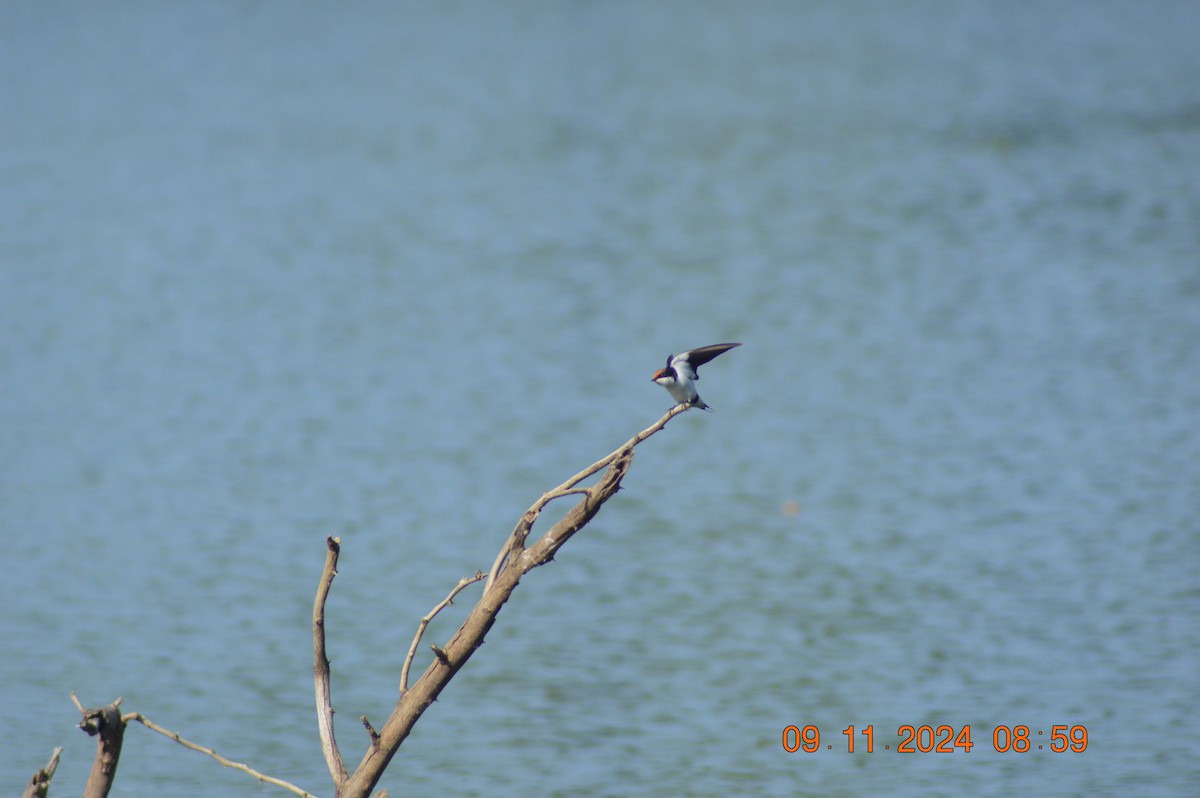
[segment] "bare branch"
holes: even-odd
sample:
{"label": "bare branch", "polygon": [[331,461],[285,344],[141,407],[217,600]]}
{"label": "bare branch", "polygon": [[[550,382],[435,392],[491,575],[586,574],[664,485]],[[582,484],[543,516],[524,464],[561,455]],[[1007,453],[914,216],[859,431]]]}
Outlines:
{"label": "bare branch", "polygon": [[569,489],[555,490],[543,495],[547,502],[569,495],[578,494],[586,494],[589,490],[586,488],[567,488]]}
{"label": "bare branch", "polygon": [[47,765],[35,772],[22,795],[22,798],[46,798],[51,781],[56,771],[62,751],[62,747],[55,748]]}
{"label": "bare branch", "polygon": [[122,722],[136,721],[150,729],[171,739],[187,748],[210,756],[223,766],[243,772],[263,782],[278,786],[304,798],[315,798],[315,796],[288,782],[261,773],[243,764],[231,761],[220,755],[213,749],[204,747],[187,740],[178,734],[162,727],[154,723],[140,713],[134,712],[122,717]]}
{"label": "bare branch", "polygon": [[314,669],[315,695],[320,739],[324,756],[336,789],[340,789],[347,779],[348,775],[334,735],[333,714],[330,679],[330,667],[326,651],[324,620],[326,600],[333,580],[337,573],[337,564],[340,551],[340,538],[329,536],[327,540],[327,556],[314,603],[313,615]]}
{"label": "bare branch", "polygon": [[691,408],[689,404],[676,404],[653,425],[640,432],[615,451],[571,477],[558,486],[546,492],[528,509],[510,535],[489,572],[485,593],[491,590],[494,582],[514,551],[523,551],[525,539],[545,506],[555,499],[572,494],[589,494],[590,489],[574,487],[611,464],[626,451],[632,452],[633,448],[649,437],[662,429],[675,416]]}
{"label": "bare branch", "polygon": [[[327,556],[313,605],[313,638],[315,699],[322,750],[339,798],[366,798],[415,724],[481,644],[524,574],[552,560],[557,550],[596,516],[603,504],[617,493],[634,457],[636,446],[660,430],[675,416],[692,407],[682,403],[669,409],[658,421],[597,462],[545,493],[527,510],[507,538],[490,572],[462,578],[449,594],[421,620],[405,658],[400,681],[400,698],[383,727],[378,732],[364,716],[360,719],[372,742],[353,773],[348,773],[334,737],[330,663],[327,656],[325,630],[325,606],[337,569],[341,539],[327,536]],[[191,742],[135,712],[122,716],[119,710],[120,698],[104,708],[86,709],[73,692],[71,699],[83,716],[80,728],[99,738],[97,755],[84,798],[105,798],[112,786],[126,724],[130,719],[193,750],[209,755],[224,767],[241,771],[260,781],[283,788],[304,798],[316,798],[297,786],[221,756],[214,750]],[[410,667],[427,626],[468,586],[487,578],[481,597],[457,631],[445,645],[430,645],[435,657],[410,690],[409,685]],[[572,494],[582,498],[528,549],[525,542],[544,508],[552,501]],[[33,776],[23,798],[44,798],[62,750],[57,748],[46,767]],[[603,474],[590,486],[579,484],[603,470]],[[384,790],[376,798],[387,798]]]}
{"label": "bare branch", "polygon": [[411,665],[422,636],[427,626],[443,609],[452,604],[456,595],[468,586],[485,578],[487,574],[480,572],[476,572],[475,576],[462,578],[446,597],[425,616],[421,620],[413,639],[404,662],[398,691],[403,695],[408,689],[408,679]]}
{"label": "bare branch", "polygon": [[[545,494],[527,510],[504,544],[481,597],[459,629],[445,646],[433,646],[435,658],[411,689],[403,690],[398,703],[348,780],[339,786],[337,793],[344,798],[368,796],[390,761],[424,712],[483,642],[495,619],[525,573],[551,560],[556,552],[594,517],[604,503],[619,490],[621,481],[631,464],[637,445],[664,427],[671,418],[689,409],[689,405],[673,406],[656,424],[639,433],[616,450]],[[528,550],[524,548],[525,539],[545,506],[554,499],[569,494],[582,494],[582,499]],[[605,473],[591,486],[576,489],[579,483],[606,468]],[[403,674],[401,684],[407,684],[407,674]]]}

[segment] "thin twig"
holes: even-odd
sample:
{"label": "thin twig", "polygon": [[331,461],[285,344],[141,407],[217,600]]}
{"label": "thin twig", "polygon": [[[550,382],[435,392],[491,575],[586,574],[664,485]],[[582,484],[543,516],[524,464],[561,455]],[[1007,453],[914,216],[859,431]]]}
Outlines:
{"label": "thin twig", "polygon": [[585,494],[589,493],[589,488],[571,488],[551,491],[544,496],[547,502],[559,498],[569,495],[578,494]]}
{"label": "thin twig", "polygon": [[569,479],[548,493],[553,493],[575,485],[579,482],[596,473],[617,459],[627,448],[634,447],[663,428],[674,416],[691,409],[692,405],[688,404],[677,404],[669,409],[657,422],[636,435],[619,448]]}
{"label": "thin twig", "polygon": [[[77,710],[82,714],[86,713],[87,709],[81,703],[74,691],[70,691],[69,695]],[[114,704],[119,706],[123,699],[124,698],[118,697],[114,702]]]}
{"label": "thin twig", "polygon": [[452,591],[420,621],[403,665],[399,689],[402,696],[408,689],[408,680],[411,665],[422,636],[426,628],[438,613],[454,602],[454,597],[466,587],[485,578],[487,574],[478,572],[471,577],[463,577]]}
{"label": "thin twig", "polygon": [[291,783],[261,773],[246,765],[229,760],[219,754],[214,750],[197,744],[187,740],[178,734],[162,727],[154,723],[140,713],[135,712],[122,716],[122,720],[127,722],[131,720],[137,721],[151,730],[163,735],[192,750],[206,754],[214,759],[223,766],[241,771],[263,782],[278,786],[304,798],[316,798],[312,794]]}
{"label": "thin twig", "polygon": [[327,657],[324,625],[325,605],[332,582],[337,573],[337,564],[340,551],[340,538],[329,536],[327,540],[327,556],[314,603],[313,615],[314,669],[315,697],[322,750],[336,790],[347,780],[348,774],[334,736],[333,715],[330,680],[330,665]]}

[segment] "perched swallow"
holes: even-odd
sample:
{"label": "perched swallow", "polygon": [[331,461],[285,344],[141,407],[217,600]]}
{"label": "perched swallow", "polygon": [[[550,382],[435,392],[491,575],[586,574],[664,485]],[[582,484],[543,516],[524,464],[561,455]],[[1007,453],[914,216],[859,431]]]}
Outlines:
{"label": "perched swallow", "polygon": [[659,370],[652,376],[652,381],[664,387],[678,403],[692,405],[702,409],[709,409],[708,405],[700,398],[694,384],[699,379],[698,368],[726,351],[741,345],[740,343],[725,343],[698,348],[675,355],[668,355],[665,368]]}

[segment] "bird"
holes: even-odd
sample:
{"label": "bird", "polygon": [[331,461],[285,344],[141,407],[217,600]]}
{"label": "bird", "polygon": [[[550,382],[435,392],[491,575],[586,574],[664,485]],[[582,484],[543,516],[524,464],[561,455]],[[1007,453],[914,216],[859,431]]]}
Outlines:
{"label": "bird", "polygon": [[697,407],[711,412],[711,408],[699,396],[694,384],[699,378],[697,368],[727,351],[742,344],[740,343],[724,343],[697,348],[683,352],[678,355],[668,355],[665,368],[656,371],[651,380],[664,387],[678,403]]}

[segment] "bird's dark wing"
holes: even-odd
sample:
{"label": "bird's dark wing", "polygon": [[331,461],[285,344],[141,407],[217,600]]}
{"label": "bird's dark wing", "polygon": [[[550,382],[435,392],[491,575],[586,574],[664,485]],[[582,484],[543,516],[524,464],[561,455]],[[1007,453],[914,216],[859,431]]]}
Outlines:
{"label": "bird's dark wing", "polygon": [[686,359],[699,380],[698,370],[699,366],[704,364],[731,349],[741,345],[740,341],[739,343],[726,343],[707,346],[687,351],[679,356]]}

